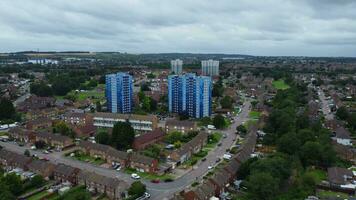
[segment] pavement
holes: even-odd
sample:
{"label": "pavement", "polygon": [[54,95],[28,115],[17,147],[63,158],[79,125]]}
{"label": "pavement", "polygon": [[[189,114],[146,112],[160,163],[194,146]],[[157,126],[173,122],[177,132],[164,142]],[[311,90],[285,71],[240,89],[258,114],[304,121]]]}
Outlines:
{"label": "pavement", "polygon": [[[208,166],[215,166],[217,159],[222,157],[226,152],[226,149],[230,149],[235,143],[235,140],[239,137],[236,133],[236,127],[248,120],[251,106],[250,102],[246,101],[242,108],[242,110],[238,116],[234,117],[234,122],[227,130],[216,130],[226,135],[226,138],[222,137],[221,141],[221,145],[210,151],[206,157],[206,161],[200,162],[190,171],[184,175],[176,179],[172,182],[153,183],[147,180],[141,180],[146,186],[147,190],[151,195],[151,199],[156,200],[160,200],[169,199],[175,193],[184,189],[185,188],[190,186],[194,181],[202,181],[203,176],[209,171]],[[45,157],[50,161],[57,164],[62,163],[70,166],[89,171],[108,177],[115,177],[130,184],[134,181],[130,176],[130,175],[120,171],[116,171],[112,169],[105,168],[92,164],[80,161],[63,156],[64,152],[54,152],[49,154],[45,154],[40,151],[30,149],[29,145],[22,146],[22,147],[13,142],[0,142],[0,145],[12,151],[23,154],[25,150],[30,150],[31,155],[36,154],[40,157]]]}

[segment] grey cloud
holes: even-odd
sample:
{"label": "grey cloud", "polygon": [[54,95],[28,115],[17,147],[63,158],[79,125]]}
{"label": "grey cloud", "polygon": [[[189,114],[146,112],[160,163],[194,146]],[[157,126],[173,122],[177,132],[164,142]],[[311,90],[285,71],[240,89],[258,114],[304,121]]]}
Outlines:
{"label": "grey cloud", "polygon": [[245,53],[261,55],[299,55],[320,56],[332,54],[336,56],[355,56],[352,52],[356,52],[356,2],[347,0],[226,0],[215,1],[211,0],[172,0],[168,1],[158,0],[91,0],[81,1],[59,0],[2,0],[0,4],[0,51],[17,51],[33,49],[50,50],[78,50],[144,52],[160,52]]}

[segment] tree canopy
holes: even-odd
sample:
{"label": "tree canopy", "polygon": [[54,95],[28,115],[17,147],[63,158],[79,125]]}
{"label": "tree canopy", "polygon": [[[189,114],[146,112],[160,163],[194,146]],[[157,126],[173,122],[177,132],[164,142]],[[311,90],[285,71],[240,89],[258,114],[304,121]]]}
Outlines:
{"label": "tree canopy", "polygon": [[134,130],[129,122],[117,122],[114,126],[112,132],[112,136],[111,141],[113,146],[118,149],[122,150],[131,148],[133,142],[135,137],[135,133]]}

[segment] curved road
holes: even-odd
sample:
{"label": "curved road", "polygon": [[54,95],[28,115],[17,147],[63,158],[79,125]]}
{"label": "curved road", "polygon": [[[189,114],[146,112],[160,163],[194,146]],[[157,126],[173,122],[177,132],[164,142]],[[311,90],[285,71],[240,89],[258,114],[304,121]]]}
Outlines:
{"label": "curved road", "polygon": [[[217,147],[208,153],[206,157],[206,161],[198,163],[193,169],[181,177],[178,178],[172,182],[164,182],[156,184],[146,180],[141,181],[146,184],[148,192],[151,194],[151,199],[158,200],[169,199],[175,193],[182,190],[187,187],[188,187],[195,181],[200,181],[204,175],[208,172],[208,166],[212,166],[216,165],[216,159],[222,157],[226,151],[228,149],[233,146],[238,135],[235,134],[237,126],[248,120],[249,116],[249,112],[251,105],[249,101],[246,101],[242,107],[242,111],[238,116],[234,117],[234,122],[227,130],[220,131],[227,136],[221,140],[222,145]],[[127,182],[129,184],[133,182],[129,174],[101,167],[91,164],[68,158],[63,156],[63,152],[56,152],[49,154],[43,154],[42,152],[30,150],[29,147],[21,147],[12,142],[0,142],[0,145],[4,146],[5,148],[22,154],[27,149],[33,154],[37,154],[38,156],[47,158],[54,163],[62,163],[85,170],[90,171],[109,177],[116,177]]]}

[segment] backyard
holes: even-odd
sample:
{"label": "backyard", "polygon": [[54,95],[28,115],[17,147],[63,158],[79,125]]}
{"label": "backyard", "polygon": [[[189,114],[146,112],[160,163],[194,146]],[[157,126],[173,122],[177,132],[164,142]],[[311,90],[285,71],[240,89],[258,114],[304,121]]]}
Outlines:
{"label": "backyard", "polygon": [[273,87],[279,90],[284,90],[289,88],[291,87],[287,84],[286,84],[284,80],[280,79],[278,80],[276,80],[272,82]]}

